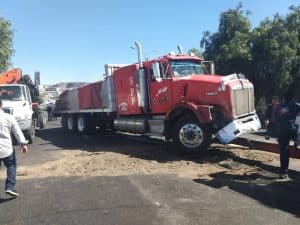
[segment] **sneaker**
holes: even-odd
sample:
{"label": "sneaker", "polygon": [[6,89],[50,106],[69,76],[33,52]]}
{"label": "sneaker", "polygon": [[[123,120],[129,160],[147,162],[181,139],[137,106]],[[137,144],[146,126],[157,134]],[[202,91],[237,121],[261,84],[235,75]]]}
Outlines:
{"label": "sneaker", "polygon": [[20,195],[14,190],[5,190],[5,193],[9,195],[14,197],[18,197]]}
{"label": "sneaker", "polygon": [[287,173],[280,173],[278,179],[284,180],[282,179],[288,179],[289,178]]}

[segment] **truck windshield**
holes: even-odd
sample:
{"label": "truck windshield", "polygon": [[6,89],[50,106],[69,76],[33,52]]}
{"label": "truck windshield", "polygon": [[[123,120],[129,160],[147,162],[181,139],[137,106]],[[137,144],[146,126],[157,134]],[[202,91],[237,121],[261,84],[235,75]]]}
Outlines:
{"label": "truck windshield", "polygon": [[22,100],[21,87],[19,86],[0,86],[0,98],[1,100],[14,101],[20,101]]}
{"label": "truck windshield", "polygon": [[199,62],[188,60],[178,60],[174,61],[171,61],[170,63],[173,73],[174,76],[177,77],[188,76],[194,74],[207,74],[206,70],[205,69],[201,63]]}

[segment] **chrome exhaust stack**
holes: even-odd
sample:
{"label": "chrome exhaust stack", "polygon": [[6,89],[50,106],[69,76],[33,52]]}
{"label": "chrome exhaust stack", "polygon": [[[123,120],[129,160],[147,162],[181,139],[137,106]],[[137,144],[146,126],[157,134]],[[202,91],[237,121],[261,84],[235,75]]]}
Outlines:
{"label": "chrome exhaust stack", "polygon": [[148,84],[146,76],[145,69],[143,68],[142,53],[142,49],[141,44],[137,41],[135,41],[135,45],[137,49],[138,54],[138,58],[139,68],[137,71],[137,90],[138,106],[143,108],[143,110],[145,113],[149,111],[149,99],[148,88]]}
{"label": "chrome exhaust stack", "polygon": [[135,45],[137,49],[138,55],[138,62],[141,69],[143,67],[142,56],[142,49],[141,44],[137,41],[135,41]]}
{"label": "chrome exhaust stack", "polygon": [[182,45],[178,45],[177,47],[179,54],[184,54],[183,51],[182,47],[180,46]]}

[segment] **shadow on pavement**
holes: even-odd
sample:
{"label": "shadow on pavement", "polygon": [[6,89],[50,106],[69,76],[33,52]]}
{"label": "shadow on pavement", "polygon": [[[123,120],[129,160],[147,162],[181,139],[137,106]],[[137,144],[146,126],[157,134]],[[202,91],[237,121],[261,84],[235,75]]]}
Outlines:
{"label": "shadow on pavement", "polygon": [[300,181],[291,179],[280,181],[268,176],[264,176],[259,174],[244,175],[240,175],[228,174],[224,172],[221,172],[210,175],[211,179],[194,179],[195,182],[215,188],[221,188],[226,187],[231,190],[249,197],[269,207],[274,208],[288,212],[300,217]]}
{"label": "shadow on pavement", "polygon": [[15,197],[4,198],[0,197],[0,204],[10,201],[16,199]]}

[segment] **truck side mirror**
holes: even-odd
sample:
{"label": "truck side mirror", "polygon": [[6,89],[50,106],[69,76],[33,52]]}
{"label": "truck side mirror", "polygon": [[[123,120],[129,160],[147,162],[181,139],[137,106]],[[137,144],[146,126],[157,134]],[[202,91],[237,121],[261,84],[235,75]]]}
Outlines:
{"label": "truck side mirror", "polygon": [[158,62],[156,62],[152,64],[153,75],[155,80],[159,80],[161,77],[160,71],[160,67]]}
{"label": "truck side mirror", "polygon": [[[204,65],[207,70],[209,69],[209,75],[210,74],[214,75],[215,73],[215,66],[213,61],[201,61],[201,64]],[[209,65],[209,68],[208,67]]]}

